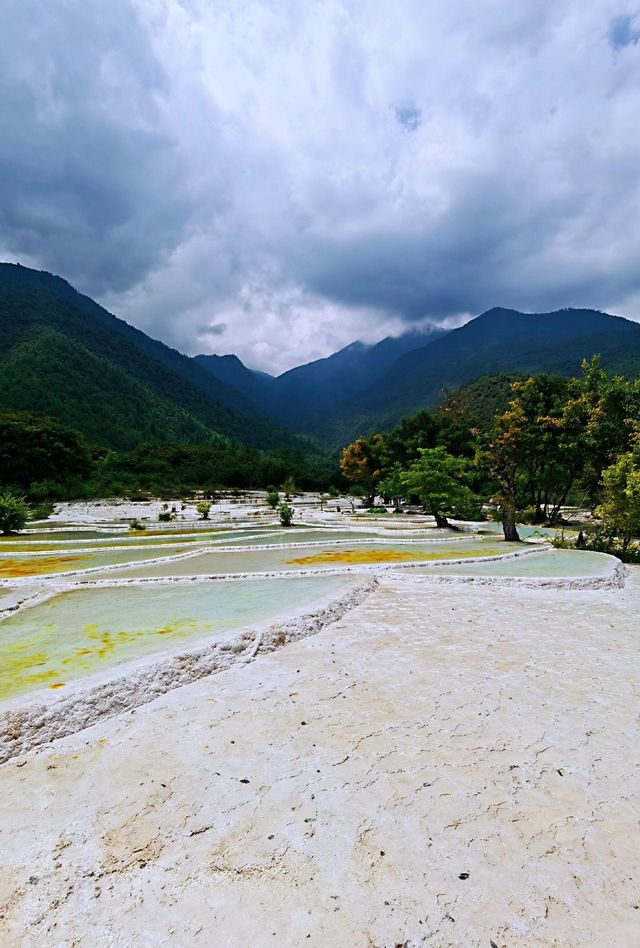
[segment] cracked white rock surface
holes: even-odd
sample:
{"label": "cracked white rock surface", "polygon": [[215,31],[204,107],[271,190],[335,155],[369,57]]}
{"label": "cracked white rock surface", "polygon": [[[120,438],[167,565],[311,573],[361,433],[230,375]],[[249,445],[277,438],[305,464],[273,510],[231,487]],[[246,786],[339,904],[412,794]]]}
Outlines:
{"label": "cracked white rock surface", "polygon": [[530,946],[639,945],[640,939],[637,839],[640,790],[638,732],[640,578],[636,569],[625,589],[573,590],[439,586],[385,579],[366,601],[331,627],[248,664],[173,691],[135,711],[109,720],[0,767],[1,826],[0,943],[4,946],[320,945],[325,946],[465,945]]}

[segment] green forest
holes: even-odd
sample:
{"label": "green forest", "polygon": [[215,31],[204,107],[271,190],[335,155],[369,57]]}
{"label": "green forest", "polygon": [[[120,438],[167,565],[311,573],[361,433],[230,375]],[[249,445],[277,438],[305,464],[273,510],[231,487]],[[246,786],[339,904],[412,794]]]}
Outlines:
{"label": "green forest", "polygon": [[597,357],[584,363],[580,377],[568,378],[546,374],[518,378],[502,375],[484,377],[453,393],[434,412],[423,410],[402,420],[393,430],[358,438],[339,454],[308,440],[306,449],[279,448],[269,451],[245,446],[220,435],[198,444],[142,441],[132,449],[119,451],[90,444],[81,433],[47,416],[24,412],[0,412],[0,484],[42,512],[52,500],[123,496],[138,499],[151,495],[163,498],[188,497],[198,490],[211,497],[224,490],[273,489],[287,480],[299,489],[350,493],[372,508],[379,497],[399,511],[406,504],[419,504],[443,526],[450,526],[449,519],[482,519],[490,505],[501,517],[506,539],[518,540],[517,523],[561,525],[563,508],[570,506],[591,509],[598,525],[581,536],[580,543],[592,549],[620,549],[627,560],[638,555],[631,541],[640,531],[640,381],[607,374]]}
{"label": "green forest", "polygon": [[491,503],[502,517],[505,539],[518,541],[517,523],[561,525],[563,508],[572,506],[591,510],[596,518],[592,529],[581,531],[577,543],[585,548],[619,553],[626,560],[640,561],[640,551],[631,543],[640,532],[640,382],[606,374],[596,357],[583,364],[581,377],[571,378],[542,374],[507,382],[504,377],[484,379],[451,396],[434,414],[424,411],[405,419],[390,432],[359,438],[344,448],[340,465],[343,476],[362,492],[365,504],[373,505],[378,495],[398,508],[405,502],[418,502],[436,518],[439,526],[450,526],[447,518],[474,519],[483,517],[483,507]]}

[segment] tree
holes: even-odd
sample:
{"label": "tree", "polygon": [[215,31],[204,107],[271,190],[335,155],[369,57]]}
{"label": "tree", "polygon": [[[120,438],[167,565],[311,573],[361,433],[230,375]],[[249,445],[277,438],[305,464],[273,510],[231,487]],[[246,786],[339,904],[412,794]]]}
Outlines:
{"label": "tree", "polygon": [[382,475],[382,458],[385,440],[381,434],[375,434],[368,438],[359,438],[351,444],[344,448],[340,464],[341,473],[348,480],[364,489],[366,498],[366,506],[370,506],[374,503],[378,485]]}
{"label": "tree", "polygon": [[195,507],[196,511],[200,516],[202,520],[209,520],[209,514],[212,504],[210,501],[199,501]]}
{"label": "tree", "polygon": [[31,513],[30,509],[23,496],[14,495],[11,491],[5,490],[0,496],[0,532],[5,536],[23,529],[28,521]]}
{"label": "tree", "polygon": [[589,445],[588,427],[589,413],[576,381],[548,375],[541,375],[512,383],[513,397],[506,412],[497,416],[494,423],[498,436],[506,436],[517,468],[516,489],[518,505],[522,507],[532,506],[535,511],[534,522],[555,521],[571,490],[584,469]]}
{"label": "tree", "polygon": [[266,495],[266,503],[273,511],[277,508],[279,504],[279,493],[276,491],[268,491]]}
{"label": "tree", "polygon": [[32,484],[49,485],[53,495],[71,481],[86,478],[92,466],[91,457],[82,437],[75,431],[45,416],[26,412],[0,412],[0,483],[11,484],[29,493]]}
{"label": "tree", "polygon": [[282,485],[282,489],[285,495],[286,500],[290,501],[292,496],[296,491],[296,485],[294,480],[292,476],[288,476],[285,480]]}
{"label": "tree", "polygon": [[281,504],[278,508],[278,512],[280,520],[281,525],[284,527],[289,527],[291,524],[293,518],[294,512],[293,508],[287,504]]}
{"label": "tree", "polygon": [[478,499],[464,481],[469,475],[469,463],[464,459],[455,457],[447,452],[444,447],[419,449],[419,457],[400,478],[405,496],[414,495],[419,496],[426,509],[434,516],[438,527],[451,528],[446,514],[463,517],[478,507]]}
{"label": "tree", "polygon": [[640,432],[640,379],[631,381],[619,376],[610,377],[601,367],[599,356],[594,356],[591,360],[582,362],[582,377],[579,382],[580,394],[587,411],[587,433],[589,440],[581,482],[592,502],[597,503],[602,486],[603,471],[615,462],[616,458],[632,449],[635,437]]}
{"label": "tree", "polygon": [[603,488],[601,505],[597,509],[598,515],[602,518],[604,531],[621,538],[623,551],[626,551],[633,538],[640,535],[640,446],[620,456],[617,461],[604,471],[602,479]]}
{"label": "tree", "polygon": [[516,525],[516,496],[518,469],[517,454],[513,433],[508,426],[503,430],[496,430],[495,424],[493,429],[479,446],[476,456],[476,464],[488,474],[497,486],[497,490],[491,500],[500,507],[504,539],[511,542],[519,542],[520,538]]}
{"label": "tree", "polygon": [[590,443],[589,426],[589,408],[577,381],[545,374],[511,383],[513,396],[506,410],[497,414],[489,430],[482,435],[476,457],[477,464],[488,473],[497,486],[495,500],[501,508],[505,539],[517,541],[516,509],[529,506],[534,508],[534,522],[556,521],[571,492],[584,471]]}
{"label": "tree", "polygon": [[398,512],[400,508],[400,503],[406,494],[404,479],[405,473],[400,465],[396,464],[387,472],[385,476],[380,482],[378,486],[379,491],[383,498],[390,500],[394,505]]}

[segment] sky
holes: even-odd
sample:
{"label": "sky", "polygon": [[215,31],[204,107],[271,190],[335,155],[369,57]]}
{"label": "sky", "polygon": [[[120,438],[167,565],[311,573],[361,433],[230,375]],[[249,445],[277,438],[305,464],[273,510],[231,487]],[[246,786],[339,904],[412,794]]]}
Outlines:
{"label": "sky", "polygon": [[275,372],[323,356],[359,338],[369,342],[432,322],[453,327],[495,305],[534,311],[586,305],[640,320],[640,6],[620,0],[393,0],[59,0],[4,0],[0,52],[0,258],[55,272],[132,324],[188,354],[236,352],[249,366]]}

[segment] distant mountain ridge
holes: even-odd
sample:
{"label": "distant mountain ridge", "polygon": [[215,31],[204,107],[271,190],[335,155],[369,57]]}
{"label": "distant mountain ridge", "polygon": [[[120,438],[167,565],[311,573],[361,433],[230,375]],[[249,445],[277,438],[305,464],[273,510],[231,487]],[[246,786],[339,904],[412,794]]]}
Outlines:
{"label": "distant mountain ridge", "polygon": [[[44,412],[80,431],[92,445],[128,449],[142,442],[200,442],[220,438],[255,447],[305,450],[311,443],[299,434],[309,435],[329,446],[340,447],[360,435],[392,427],[402,417],[423,408],[433,408],[449,393],[484,376],[519,376],[546,371],[566,375],[579,373],[582,360],[599,352],[605,369],[632,377],[640,375],[640,323],[590,309],[564,309],[549,313],[528,314],[497,307],[448,332],[437,328],[409,332],[371,345],[356,341],[328,357],[292,369],[277,377],[248,369],[236,355],[201,355],[191,358],[151,338],[81,294],[60,277],[13,264],[0,264],[0,409]],[[491,391],[497,397],[506,384],[504,377]]]}
{"label": "distant mountain ridge", "polygon": [[296,430],[311,432],[325,423],[328,415],[335,412],[381,378],[404,354],[428,344],[445,335],[445,330],[434,328],[409,331],[398,337],[388,337],[375,344],[370,345],[357,341],[329,356],[294,368],[276,377],[251,371],[235,356],[197,355],[195,360],[220,380],[235,385],[242,393],[259,402],[267,412],[284,424]]}
{"label": "distant mountain ridge", "polygon": [[541,314],[528,314],[495,307],[428,345],[404,354],[381,379],[351,402],[337,415],[313,430],[315,435],[326,442],[339,444],[377,428],[390,428],[402,417],[424,407],[435,407],[451,391],[482,375],[501,373],[528,374],[548,371],[566,375],[579,373],[582,360],[601,353],[603,366],[611,371],[634,375],[640,373],[640,325],[624,318],[586,309],[567,309]]}
{"label": "distant mountain ridge", "polygon": [[33,411],[51,415],[85,434],[90,443],[119,448],[133,447],[141,441],[204,441],[221,437],[259,447],[296,446],[298,439],[261,412],[245,395],[206,372],[192,359],[155,340],[111,314],[57,276],[13,264],[0,264],[0,408]]}

